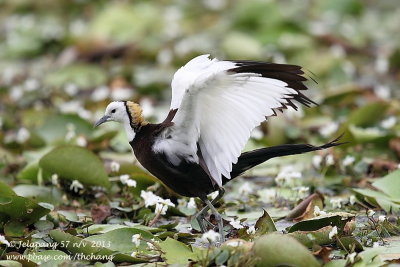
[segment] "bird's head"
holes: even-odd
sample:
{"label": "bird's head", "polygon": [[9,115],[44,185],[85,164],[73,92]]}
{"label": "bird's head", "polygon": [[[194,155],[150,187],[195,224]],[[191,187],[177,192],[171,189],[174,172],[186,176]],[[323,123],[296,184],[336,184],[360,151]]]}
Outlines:
{"label": "bird's head", "polygon": [[97,121],[94,125],[94,128],[106,122],[111,121],[115,121],[124,124],[125,128],[129,127],[135,131],[139,128],[147,123],[144,118],[142,114],[142,110],[140,106],[136,103],[129,101],[114,101],[109,104],[106,109],[104,116]]}

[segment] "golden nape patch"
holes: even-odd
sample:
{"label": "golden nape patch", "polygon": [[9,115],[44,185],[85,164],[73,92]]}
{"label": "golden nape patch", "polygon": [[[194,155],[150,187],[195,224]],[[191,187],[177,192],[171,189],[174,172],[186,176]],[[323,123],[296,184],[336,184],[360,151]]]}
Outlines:
{"label": "golden nape patch", "polygon": [[142,114],[142,109],[138,104],[131,101],[127,101],[126,103],[128,108],[128,110],[132,118],[132,120],[131,124],[136,125],[145,125],[149,122],[145,121],[145,120]]}

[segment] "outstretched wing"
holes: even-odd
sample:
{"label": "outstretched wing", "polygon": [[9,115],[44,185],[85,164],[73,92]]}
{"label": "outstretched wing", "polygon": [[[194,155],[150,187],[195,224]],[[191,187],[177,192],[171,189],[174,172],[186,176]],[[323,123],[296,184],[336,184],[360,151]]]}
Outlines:
{"label": "outstretched wing", "polygon": [[193,59],[186,65],[177,71],[172,82],[173,95],[170,109],[178,109],[173,120],[174,124],[167,133],[168,137],[157,143],[155,150],[165,152],[172,162],[177,164],[183,158],[199,162],[198,156],[200,153],[204,161],[206,170],[218,185],[222,186],[222,175],[230,180],[230,173],[250,135],[251,131],[269,116],[276,115],[276,110],[283,109],[289,106],[298,109],[292,101],[295,100],[307,106],[314,103],[299,91],[307,89],[302,82],[307,79],[302,76],[303,72],[299,66],[248,61],[228,61],[210,60],[206,54]]}

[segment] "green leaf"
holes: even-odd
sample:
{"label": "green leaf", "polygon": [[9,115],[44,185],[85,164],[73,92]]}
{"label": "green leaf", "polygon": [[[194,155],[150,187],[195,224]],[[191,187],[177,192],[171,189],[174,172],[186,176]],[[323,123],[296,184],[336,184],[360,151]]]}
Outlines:
{"label": "green leaf", "polygon": [[36,131],[37,134],[48,143],[53,144],[58,142],[64,143],[66,135],[68,131],[68,127],[72,126],[76,135],[83,135],[87,137],[92,136],[93,128],[91,124],[77,115],[75,114],[56,114],[47,118],[44,124],[39,127]]}
{"label": "green leaf", "polygon": [[27,255],[29,255],[29,259],[35,263],[40,265],[41,266],[49,264],[52,264],[52,266],[57,266],[62,263],[68,261],[67,259],[68,255],[65,253],[59,250],[44,250],[46,251],[36,252],[32,252]]}
{"label": "green leaf", "polygon": [[315,245],[324,245],[328,244],[333,243],[333,240],[329,238],[329,234],[333,227],[331,226],[326,226],[314,231],[296,231],[288,234],[293,237],[305,246],[309,248],[311,248]]}
{"label": "green leaf", "polygon": [[388,107],[388,104],[383,102],[372,102],[361,107],[350,113],[347,120],[347,125],[353,125],[361,127],[365,127],[373,125],[373,124],[381,119],[385,116],[385,111]]}
{"label": "green leaf", "polygon": [[22,184],[14,187],[13,189],[17,195],[22,196],[28,198],[37,202],[47,202],[55,205],[61,203],[62,199],[61,200],[62,196],[60,190],[56,188],[49,188],[49,187],[33,185]]}
{"label": "green leaf", "polygon": [[263,214],[257,221],[255,225],[256,233],[257,237],[258,236],[268,233],[277,231],[277,229],[274,223],[274,222],[265,209],[263,210]]}
{"label": "green leaf", "polygon": [[4,227],[4,233],[7,235],[5,236],[14,237],[19,237],[24,236],[25,224],[15,220],[13,220],[8,222],[7,222]]}
{"label": "green leaf", "polygon": [[[150,240],[155,237],[152,234],[146,231],[134,228],[122,228],[109,231],[103,234],[95,235],[86,238],[83,240],[91,241],[97,243],[102,243],[107,244],[107,248],[116,251],[123,253],[130,253],[136,249],[135,245],[132,242],[132,236],[135,234],[140,234],[143,239]],[[148,249],[146,241],[141,241],[140,245],[138,249],[148,253]]]}
{"label": "green leaf", "polygon": [[376,188],[387,194],[387,195],[400,201],[400,170],[395,170],[397,171],[392,172],[384,177],[375,181],[375,182],[371,184]]}
{"label": "green leaf", "polygon": [[45,215],[50,212],[50,210],[29,199],[19,196],[11,196],[7,197],[0,197],[0,223],[3,222],[3,223],[12,220],[19,221],[25,225],[29,225],[35,222]]}
{"label": "green leaf", "polygon": [[110,186],[107,174],[104,169],[103,164],[97,156],[87,149],[75,146],[61,146],[51,151],[42,158],[39,162],[40,167],[49,172],[57,174],[62,178],[65,178],[71,180],[77,180],[87,185],[98,185],[107,188]]}
{"label": "green leaf", "polygon": [[94,65],[84,64],[74,64],[67,66],[63,67],[47,74],[45,78],[45,82],[48,86],[53,87],[61,87],[68,84],[73,84],[80,88],[89,88],[101,85],[105,83],[107,79],[106,74],[103,69],[99,67]]}
{"label": "green leaf", "polygon": [[23,266],[20,262],[9,260],[0,260],[0,266],[7,267],[23,267]]}
{"label": "green leaf", "polygon": [[163,257],[164,257],[167,264],[181,264],[183,265],[188,264],[189,259],[195,260],[196,256],[194,252],[188,247],[183,243],[176,240],[168,237],[165,241],[163,241],[159,244],[163,253]]}
{"label": "green leaf", "polygon": [[[72,253],[81,253],[89,257],[97,256],[103,256],[103,261],[105,256],[109,256],[110,259],[115,262],[122,262],[139,263],[146,262],[146,260],[136,258],[117,252],[111,250],[106,247],[103,247],[102,244],[96,243],[91,242],[61,231],[59,230],[52,230],[49,234],[52,239],[62,245],[66,249]],[[107,246],[107,244],[104,245]]]}
{"label": "green leaf", "polygon": [[0,180],[0,196],[3,197],[15,196],[16,195],[14,191],[4,182]]}
{"label": "green leaf", "polygon": [[313,267],[320,266],[319,262],[316,259],[310,252],[310,251],[295,239],[287,235],[273,233],[261,237],[255,241],[253,248],[254,256],[260,258],[256,265],[257,267],[288,266]]}
{"label": "green leaf", "polygon": [[336,226],[340,229],[344,229],[343,228],[347,222],[354,218],[354,215],[349,213],[343,212],[335,212],[337,213],[333,213],[317,217],[316,217],[312,219],[301,221],[295,224],[291,227],[290,226],[289,233],[291,233],[297,231],[315,231],[324,227],[329,226]]}

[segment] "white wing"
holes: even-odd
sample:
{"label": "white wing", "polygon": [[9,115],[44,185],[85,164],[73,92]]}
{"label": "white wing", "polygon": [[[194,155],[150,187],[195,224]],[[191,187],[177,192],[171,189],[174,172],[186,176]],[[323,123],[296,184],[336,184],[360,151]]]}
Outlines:
{"label": "white wing", "polygon": [[[301,76],[302,72],[298,66],[252,62],[238,62],[211,60],[205,54],[192,60],[175,74],[172,84],[173,94],[171,105],[171,109],[179,108],[173,120],[174,124],[168,132],[169,138],[160,140],[156,143],[155,150],[165,152],[172,163],[179,164],[179,160],[183,158],[199,162],[197,156],[198,145],[212,179],[219,185],[222,186],[222,175],[229,179],[233,164],[237,162],[243,148],[250,136],[251,131],[269,116],[276,114],[274,110],[285,108],[289,105],[295,107],[291,100],[296,100],[306,105],[313,103],[298,91],[307,88],[301,83],[306,79]],[[265,76],[282,76],[282,80]],[[288,86],[299,87],[294,89]]]}

